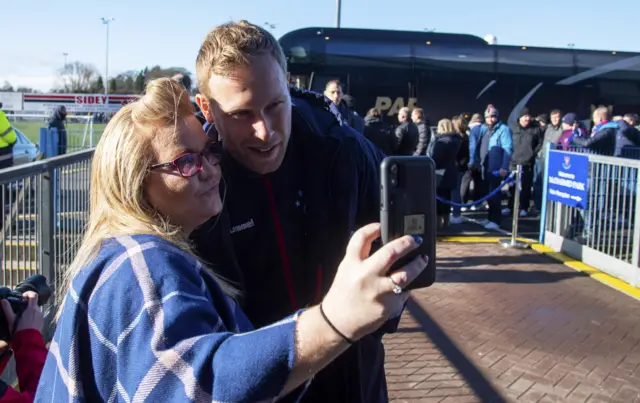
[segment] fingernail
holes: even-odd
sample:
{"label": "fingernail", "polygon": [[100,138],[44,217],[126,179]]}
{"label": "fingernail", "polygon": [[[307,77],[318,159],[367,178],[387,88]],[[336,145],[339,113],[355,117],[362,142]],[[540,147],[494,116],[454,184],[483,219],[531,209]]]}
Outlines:
{"label": "fingernail", "polygon": [[428,263],[429,259],[427,255],[422,254],[421,256],[422,258],[425,262],[426,263]]}
{"label": "fingernail", "polygon": [[415,242],[419,245],[423,242],[423,238],[422,237],[417,235],[414,235],[412,236]]}

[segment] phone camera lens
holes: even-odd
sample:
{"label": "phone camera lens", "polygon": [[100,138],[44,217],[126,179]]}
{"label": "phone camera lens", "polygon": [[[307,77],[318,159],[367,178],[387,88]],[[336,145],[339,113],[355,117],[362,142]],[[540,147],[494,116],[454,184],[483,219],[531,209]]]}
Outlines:
{"label": "phone camera lens", "polygon": [[396,164],[395,164],[391,166],[390,170],[392,174],[397,174],[398,168]]}

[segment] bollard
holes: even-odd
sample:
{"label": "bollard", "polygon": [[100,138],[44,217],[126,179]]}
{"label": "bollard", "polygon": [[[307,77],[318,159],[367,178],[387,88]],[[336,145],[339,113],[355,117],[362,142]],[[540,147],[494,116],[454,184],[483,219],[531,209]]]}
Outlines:
{"label": "bollard", "polygon": [[518,227],[518,223],[520,210],[519,206],[520,200],[521,183],[522,179],[522,164],[517,166],[515,188],[513,211],[511,239],[501,239],[499,242],[503,247],[508,248],[525,249],[529,247],[529,244],[517,240]]}

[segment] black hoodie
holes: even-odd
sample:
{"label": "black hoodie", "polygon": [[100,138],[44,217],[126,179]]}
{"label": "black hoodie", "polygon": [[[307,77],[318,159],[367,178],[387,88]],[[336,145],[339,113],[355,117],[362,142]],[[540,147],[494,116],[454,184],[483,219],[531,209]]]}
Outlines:
{"label": "black hoodie", "polygon": [[66,109],[63,105],[58,105],[55,109],[53,114],[49,122],[48,127],[50,129],[54,128],[57,129],[58,137],[58,155],[66,154],[67,150],[67,131],[65,126],[66,114]]}

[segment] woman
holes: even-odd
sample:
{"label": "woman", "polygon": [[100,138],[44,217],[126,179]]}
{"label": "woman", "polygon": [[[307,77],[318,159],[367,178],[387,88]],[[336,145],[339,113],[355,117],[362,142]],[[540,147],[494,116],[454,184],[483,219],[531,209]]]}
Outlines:
{"label": "woman", "polygon": [[[462,204],[462,179],[465,174],[469,170],[468,165],[470,160],[468,128],[464,115],[457,115],[452,120],[454,131],[459,134],[461,138],[461,142],[456,159],[456,166],[457,170],[456,175],[456,182],[451,193],[452,201],[457,204]],[[461,210],[462,211],[460,206],[453,206],[453,216],[450,221],[451,224],[462,224]]]}
{"label": "woman", "polygon": [[389,243],[368,258],[372,242],[379,236],[379,227],[374,223],[355,232],[332,285],[322,303],[255,331],[231,297],[233,289],[211,273],[194,257],[186,240],[192,230],[220,212],[223,204],[219,192],[221,174],[218,162],[219,145],[209,141],[195,115],[185,87],[167,78],[149,82],[146,93],[139,101],[124,106],[109,122],[94,154],[92,165],[90,218],[85,238],[70,269],[66,295],[38,390],[37,401],[158,401],[165,402],[202,401],[269,401],[292,392],[300,395],[304,388],[296,389],[365,334],[373,332],[393,314],[400,311],[407,297],[401,290],[425,268],[426,257],[419,257],[400,270],[389,274],[389,265],[421,243],[421,238],[404,237]]}
{"label": "woman", "polygon": [[[462,141],[462,137],[456,133],[451,120],[447,119],[441,119],[438,123],[435,137],[430,142],[427,152],[427,156],[431,157],[434,161],[438,171],[437,194],[440,198],[450,201],[452,200],[452,191],[456,184],[456,179],[458,171],[456,164],[456,160]],[[439,231],[449,226],[450,210],[450,205],[439,200],[437,203],[438,227]]]}

